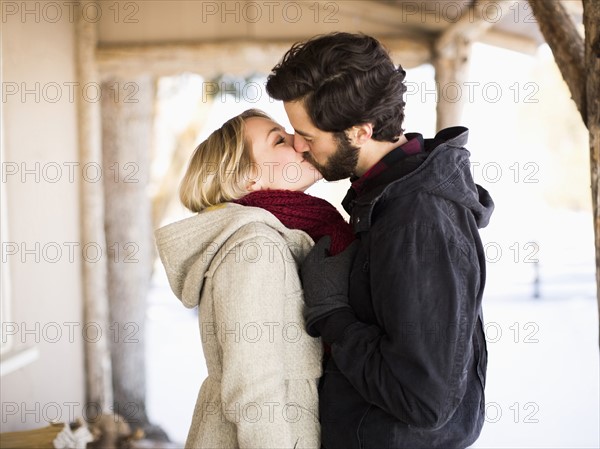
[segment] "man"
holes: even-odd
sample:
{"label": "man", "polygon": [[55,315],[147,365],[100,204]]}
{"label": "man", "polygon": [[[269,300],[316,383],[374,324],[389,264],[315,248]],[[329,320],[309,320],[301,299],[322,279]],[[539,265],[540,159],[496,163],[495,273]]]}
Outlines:
{"label": "man", "polygon": [[395,67],[386,50],[373,38],[361,34],[332,33],[292,46],[267,80],[267,92],[274,98],[282,101],[296,134],[294,145],[329,181],[351,177],[352,185],[343,203],[350,216],[359,243],[338,256],[328,257],[328,240],[319,240],[301,267],[305,294],[307,331],[330,345],[331,357],[327,359],[320,389],[320,416],[322,427],[322,443],[325,448],[399,448],[468,447],[478,438],[484,421],[484,392],[487,358],[481,311],[485,274],[484,252],[477,228],[487,225],[494,206],[489,194],[473,182],[466,148],[468,129],[459,127],[442,130],[432,139],[403,132],[405,71]]}

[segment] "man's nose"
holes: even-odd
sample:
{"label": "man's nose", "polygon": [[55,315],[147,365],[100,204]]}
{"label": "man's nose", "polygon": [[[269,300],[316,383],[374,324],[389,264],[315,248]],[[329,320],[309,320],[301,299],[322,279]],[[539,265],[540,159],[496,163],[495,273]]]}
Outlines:
{"label": "man's nose", "polygon": [[309,148],[307,143],[305,139],[301,136],[295,133],[293,142],[293,146],[296,152],[303,153],[308,152]]}

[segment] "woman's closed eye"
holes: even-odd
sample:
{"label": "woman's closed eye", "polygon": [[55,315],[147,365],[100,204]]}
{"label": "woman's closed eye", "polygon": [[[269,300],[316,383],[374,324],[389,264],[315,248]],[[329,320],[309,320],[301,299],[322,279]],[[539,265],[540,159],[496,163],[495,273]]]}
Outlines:
{"label": "woman's closed eye", "polygon": [[291,146],[293,142],[293,136],[289,134],[285,133],[282,133],[282,134],[278,136],[275,142],[275,146],[286,144]]}

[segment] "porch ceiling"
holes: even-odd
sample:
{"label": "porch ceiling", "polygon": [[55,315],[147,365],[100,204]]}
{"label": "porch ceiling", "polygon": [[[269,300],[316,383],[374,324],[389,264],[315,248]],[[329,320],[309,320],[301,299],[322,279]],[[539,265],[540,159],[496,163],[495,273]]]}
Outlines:
{"label": "porch ceiling", "polygon": [[[234,1],[160,0],[138,2],[129,2],[118,11],[105,11],[99,22],[99,42],[101,46],[112,45],[169,44],[179,42],[200,43],[239,40],[260,42],[271,41],[303,40],[313,35],[335,31],[363,32],[381,38],[385,37],[427,39],[431,40],[449,28],[460,19],[476,22],[469,12],[473,0],[352,0],[330,1],[325,0],[271,1],[238,0]],[[489,31],[538,45],[544,41],[526,0],[518,0],[517,5],[511,7],[508,13],[498,15],[500,1],[489,1],[485,9],[485,19],[495,23]],[[573,15],[576,23],[581,23],[582,9],[580,0],[561,0]]]}
{"label": "porch ceiling", "polygon": [[[206,74],[222,72],[227,69],[235,73],[246,71],[269,71],[291,44],[318,34],[336,31],[361,32],[375,36],[388,46],[395,61],[409,68],[431,61],[434,45],[438,37],[459,26],[461,33],[481,26],[482,19],[473,15],[473,0],[343,0],[339,1],[315,0],[282,1],[242,0],[230,1],[155,0],[125,3],[119,11],[105,11],[98,23],[98,60],[102,74],[136,72],[146,68],[159,75],[176,70],[199,70]],[[519,0],[502,14],[499,4],[507,1],[482,0],[485,5],[483,20],[494,24],[476,36],[476,40],[522,52],[533,53],[544,40],[526,0]],[[578,24],[582,22],[581,0],[562,0]]]}

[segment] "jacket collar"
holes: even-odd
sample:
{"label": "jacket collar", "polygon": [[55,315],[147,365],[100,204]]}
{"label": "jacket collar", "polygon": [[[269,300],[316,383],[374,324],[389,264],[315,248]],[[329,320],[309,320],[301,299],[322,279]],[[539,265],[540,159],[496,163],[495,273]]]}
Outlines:
{"label": "jacket collar", "polygon": [[375,205],[400,183],[404,181],[408,175],[424,170],[436,156],[446,148],[451,147],[464,147],[468,140],[468,128],[458,126],[444,129],[437,133],[433,139],[424,139],[424,151],[401,160],[393,166],[378,175],[376,179],[370,181],[370,190],[358,197],[351,187],[342,203],[345,209],[350,215],[350,223],[353,227],[355,234],[369,230],[372,222],[372,216]]}

